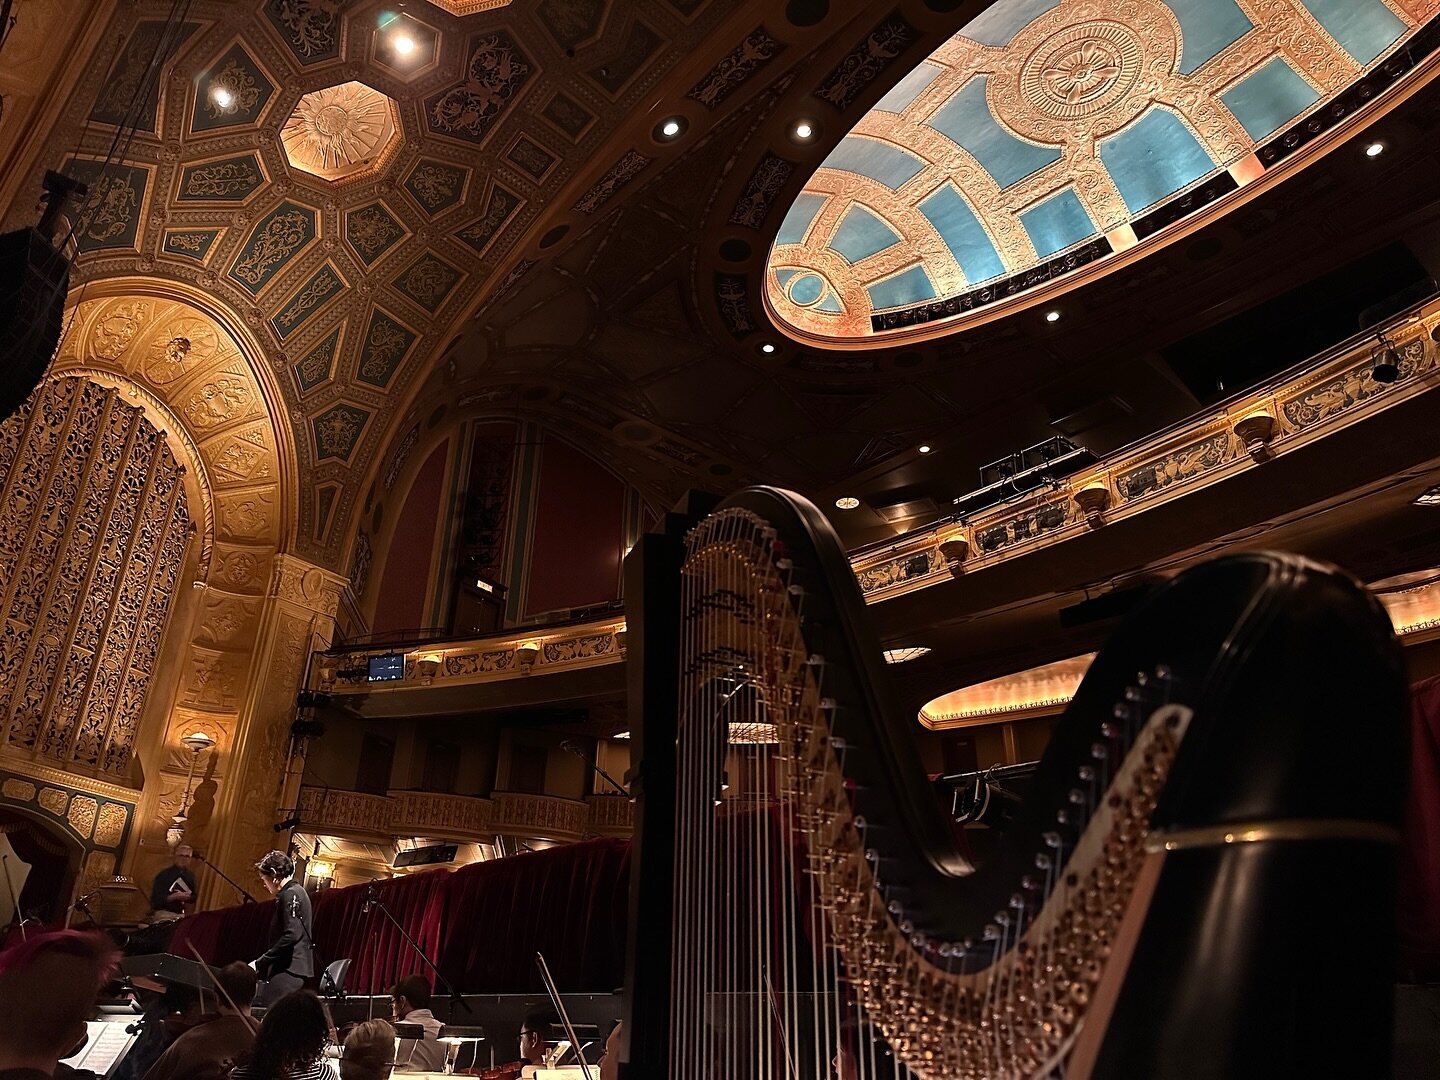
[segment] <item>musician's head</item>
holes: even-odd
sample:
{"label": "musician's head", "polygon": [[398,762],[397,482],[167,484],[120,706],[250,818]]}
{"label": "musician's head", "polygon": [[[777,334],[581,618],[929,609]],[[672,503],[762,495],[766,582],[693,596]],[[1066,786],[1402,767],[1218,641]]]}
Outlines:
{"label": "musician's head", "polygon": [[257,1077],[276,1077],[302,1072],[321,1060],[329,1026],[319,999],[313,992],[301,990],[283,996],[266,1010],[248,1065],[248,1074]]}
{"label": "musician's head", "polygon": [[111,975],[118,957],[113,942],[103,934],[64,931],[34,936],[0,955],[0,1069],[37,1069],[49,1076],[61,1056],[69,1053],[86,1038],[86,1026],[98,990]]}
{"label": "musician's head", "polygon": [[384,1080],[391,1075],[395,1054],[395,1029],[388,1021],[377,1018],[356,1025],[345,1038],[339,1069],[342,1080]]}
{"label": "musician's head", "polygon": [[520,1031],[519,1042],[521,1058],[529,1064],[542,1064],[548,1045],[552,1038],[552,1022],[550,1014],[543,1012],[532,1012],[523,1019]]}
{"label": "musician's head", "polygon": [[423,976],[415,973],[401,979],[391,988],[392,1014],[396,1022],[404,1020],[407,1015],[417,1010],[429,1009],[432,997],[429,985]]}
{"label": "musician's head", "polygon": [[274,896],[293,877],[295,866],[289,855],[280,851],[271,851],[261,858],[256,865],[260,879],[267,892]]}
{"label": "musician's head", "polygon": [[[223,1014],[236,1012],[248,1013],[258,985],[258,975],[250,965],[243,962],[235,961],[219,969],[215,974],[215,979],[221,991],[219,1011]],[[235,1009],[230,1009],[229,1002],[234,1002]]]}
{"label": "musician's head", "polygon": [[194,853],[193,848],[188,844],[183,843],[176,846],[174,853],[174,859],[176,864],[182,867],[188,867],[191,863]]}
{"label": "musician's head", "polygon": [[604,1050],[599,1060],[599,1080],[618,1080],[619,1072],[619,1055],[621,1036],[621,1023],[617,1021],[612,1028],[606,1040]]}

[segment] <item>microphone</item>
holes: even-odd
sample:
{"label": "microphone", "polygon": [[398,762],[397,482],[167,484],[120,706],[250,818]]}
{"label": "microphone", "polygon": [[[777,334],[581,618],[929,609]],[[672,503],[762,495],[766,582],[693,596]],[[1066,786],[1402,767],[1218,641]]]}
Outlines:
{"label": "microphone", "polygon": [[372,880],[366,885],[364,901],[362,905],[362,913],[369,913],[378,902],[378,891],[376,886],[376,882]]}

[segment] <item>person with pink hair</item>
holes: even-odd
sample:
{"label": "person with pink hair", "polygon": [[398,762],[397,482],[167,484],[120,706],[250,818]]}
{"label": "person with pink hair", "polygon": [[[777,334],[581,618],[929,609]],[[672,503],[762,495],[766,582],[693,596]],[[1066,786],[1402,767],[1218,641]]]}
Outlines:
{"label": "person with pink hair", "polygon": [[119,956],[114,944],[102,934],[76,931],[62,931],[37,935],[0,954],[0,1053],[0,1080],[52,1080],[62,1058],[72,1053],[86,1041],[86,1022],[93,1014],[97,993],[114,972]]}

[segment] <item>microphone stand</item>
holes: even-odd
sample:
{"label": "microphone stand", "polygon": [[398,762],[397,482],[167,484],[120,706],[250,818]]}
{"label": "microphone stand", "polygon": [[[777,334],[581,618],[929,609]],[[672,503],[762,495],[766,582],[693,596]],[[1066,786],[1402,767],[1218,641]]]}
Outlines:
{"label": "microphone stand", "polygon": [[[465,1011],[473,1016],[473,1010],[449,981],[440,971],[437,966],[388,908],[379,895],[374,881],[367,884],[364,910],[378,910],[398,931],[403,938],[414,950],[434,974],[437,980],[449,996],[449,1009],[446,1020],[453,1020],[454,1006],[457,1002]],[[374,998],[374,969],[372,969],[371,997]],[[376,939],[378,947],[378,933]]]}
{"label": "microphone stand", "polygon": [[613,787],[620,794],[631,797],[630,791],[617,781],[579,748],[567,739],[560,744],[560,748],[578,757],[583,761],[599,776]]}
{"label": "microphone stand", "polygon": [[251,894],[221,870],[202,856],[195,855],[196,859],[211,870],[240,894],[244,904],[253,904],[257,902]]}

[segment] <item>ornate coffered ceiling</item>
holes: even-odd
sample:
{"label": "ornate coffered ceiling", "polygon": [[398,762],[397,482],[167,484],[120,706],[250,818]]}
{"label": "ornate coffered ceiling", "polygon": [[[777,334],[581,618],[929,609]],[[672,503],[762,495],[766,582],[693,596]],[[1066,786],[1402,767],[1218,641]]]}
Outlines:
{"label": "ornate coffered ceiling", "polygon": [[1409,40],[1440,6],[1427,0],[1129,0],[998,0],[900,80],[835,148],[792,204],[771,252],[765,299],[781,321],[808,338],[854,342],[884,336],[934,336],[1020,289],[1030,289],[1140,243],[1187,214],[1172,212],[1158,228],[1150,212],[1187,191],[1192,212],[1260,177],[1272,159],[1255,155],[1273,136],[1328,107]]}
{"label": "ornate coffered ceiling", "polygon": [[[278,373],[295,433],[300,477],[295,510],[297,550],[324,563],[338,564],[350,535],[345,528],[356,489],[413,380],[484,288],[509,269],[514,250],[557,196],[600,204],[626,181],[599,148],[647,102],[656,85],[739,6],[737,0],[650,0],[621,4],[584,0],[544,0],[510,7],[485,0],[380,4],[353,0],[199,0],[183,5],[183,19],[167,26],[170,0],[122,3],[108,31],[115,55],[99,57],[71,99],[51,144],[74,150],[35,169],[63,165],[96,188],[78,222],[78,286],[125,274],[197,285],[252,334],[251,348]],[[96,185],[118,129],[133,122],[137,130]],[[165,62],[158,80],[145,74],[157,51]]]}
{"label": "ornate coffered ceiling", "polygon": [[[185,283],[223,315],[250,359],[271,371],[296,448],[289,547],[306,558],[343,571],[368,543],[359,522],[402,471],[420,431],[482,415],[534,421],[575,441],[661,504],[688,488],[774,481],[831,500],[838,484],[928,488],[938,502],[965,489],[977,464],[1044,436],[1052,420],[1107,392],[1123,395],[1131,439],[1195,411],[1196,401],[1149,359],[1208,308],[1243,291],[1257,296],[1356,245],[1384,243],[1391,207],[1429,205],[1403,165],[1404,138],[1381,161],[1388,206],[1355,198],[1360,179],[1308,169],[1206,240],[1225,256],[1203,264],[1178,249],[1159,253],[1088,299],[1093,325],[1066,318],[1064,345],[1012,321],[921,346],[844,353],[798,346],[775,333],[764,299],[767,253],[795,196],[854,123],[988,3],[917,0],[849,5],[751,0],[535,0],[457,17],[433,2],[194,1],[175,32],[158,92],[145,95],[138,69],[160,44],[168,1],[127,2],[108,34],[118,60],[91,64],[40,166],[62,163],[93,179],[132,98],[141,127],[80,223],[79,289],[113,278]],[[320,169],[357,167],[333,180],[299,166],[281,133],[299,115],[313,140],[342,130],[331,93],[350,83],[393,104],[398,134],[332,152],[309,150]],[[904,463],[908,450],[941,434],[950,459],[924,474]],[[874,514],[852,544],[894,535]],[[658,121],[681,117],[683,134],[667,144]],[[791,137],[799,117],[818,132],[808,143]],[[1283,265],[1261,258],[1257,243],[1287,252]],[[411,39],[402,56],[378,23]],[[9,221],[33,220],[22,196]],[[1423,108],[1414,130],[1436,126]]]}

